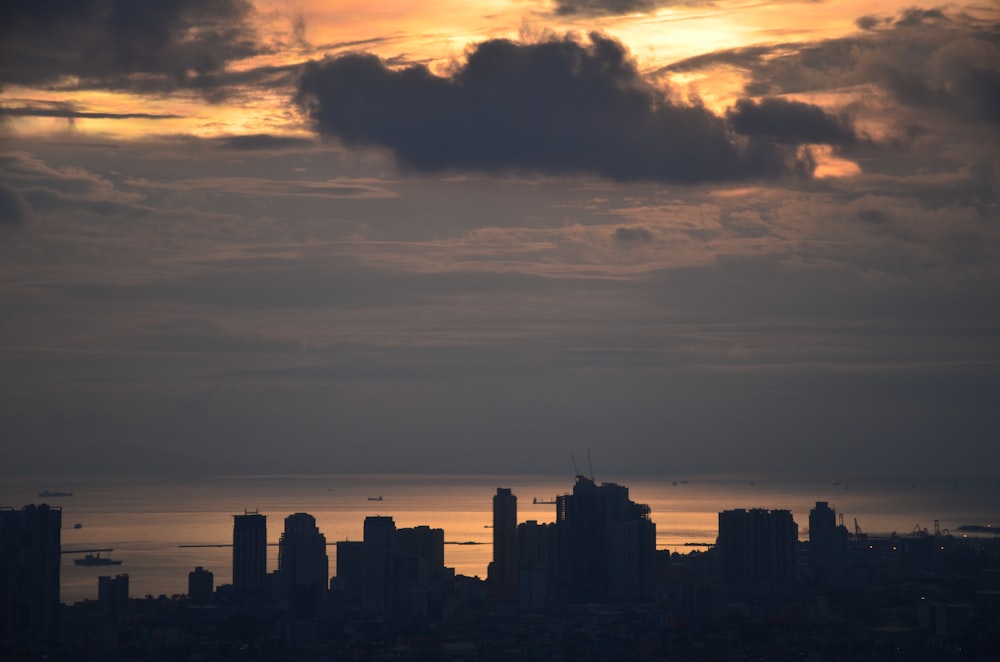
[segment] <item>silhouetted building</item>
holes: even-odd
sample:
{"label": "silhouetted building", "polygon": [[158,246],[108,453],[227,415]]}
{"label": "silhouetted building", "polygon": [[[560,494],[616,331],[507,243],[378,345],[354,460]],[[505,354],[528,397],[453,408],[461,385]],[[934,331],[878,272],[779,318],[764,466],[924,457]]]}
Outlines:
{"label": "silhouetted building", "polygon": [[392,517],[372,516],[366,518],[364,524],[364,539],[361,543],[345,541],[337,543],[337,579],[332,583],[340,593],[340,597],[349,603],[359,595],[363,614],[381,618],[389,632],[410,625],[439,621],[443,615],[448,583],[454,573],[444,567],[444,530],[425,526],[396,529]]}
{"label": "silhouetted building", "polygon": [[317,613],[323,594],[328,589],[329,575],[329,564],[326,549],[326,538],[317,528],[315,518],[307,513],[295,513],[285,518],[285,528],[279,541],[278,571],[281,597],[287,600],[292,611],[301,618],[309,618]]}
{"label": "silhouetted building", "polygon": [[794,582],[796,574],[796,549],[798,534],[797,526],[789,510],[738,509],[719,512],[719,532],[716,547],[720,557],[722,579],[727,582]]}
{"label": "silhouetted building", "polygon": [[394,613],[395,605],[392,580],[393,560],[395,553],[395,523],[391,517],[383,516],[370,516],[365,518],[363,529],[364,553],[362,599],[365,610],[370,614],[388,615]]}
{"label": "silhouetted building", "polygon": [[555,565],[554,556],[556,549],[554,524],[540,524],[532,519],[517,526],[518,601],[521,608],[536,610],[544,608],[547,599]]}
{"label": "silhouetted building", "polygon": [[42,504],[26,506],[20,510],[0,509],[0,641],[30,642],[47,640],[55,634],[60,594],[60,559],[61,509]]}
{"label": "silhouetted building", "polygon": [[649,518],[649,506],[630,501],[627,487],[611,483],[595,484],[594,480],[578,475],[572,494],[557,497],[555,590],[561,599],[570,602],[649,602],[655,598],[655,525]]}
{"label": "silhouetted building", "polygon": [[810,572],[814,583],[821,586],[841,586],[845,582],[847,569],[848,532],[845,527],[836,525],[836,512],[825,502],[817,501],[815,508],[810,511],[809,520],[809,558]]}
{"label": "silhouetted building", "polygon": [[413,623],[423,623],[441,618],[445,599],[444,534],[443,529],[419,526],[410,528],[404,528],[396,530],[396,553],[394,577],[396,584],[394,591],[397,597],[397,621],[404,624]]}
{"label": "silhouetted building", "polygon": [[102,576],[98,577],[98,604],[103,612],[111,614],[123,614],[128,610],[129,590],[129,574],[121,574],[114,577]]}
{"label": "silhouetted building", "polygon": [[364,588],[364,562],[365,554],[364,543],[360,541],[337,541],[336,546],[336,577],[331,582],[331,587],[335,586],[342,596],[349,602],[356,602],[362,599]]}
{"label": "silhouetted building", "polygon": [[214,585],[214,576],[212,572],[205,570],[199,566],[189,573],[188,578],[188,598],[192,603],[201,605],[210,603],[213,599]]}
{"label": "silhouetted building", "polygon": [[517,500],[509,488],[498,488],[493,500],[493,560],[489,570],[490,589],[495,600],[513,601],[517,595]]}
{"label": "silhouetted building", "polygon": [[259,514],[256,510],[252,513],[248,511],[243,515],[234,515],[233,546],[233,589],[237,600],[245,602],[260,600],[267,595],[267,572],[266,568],[267,548],[266,516]]}

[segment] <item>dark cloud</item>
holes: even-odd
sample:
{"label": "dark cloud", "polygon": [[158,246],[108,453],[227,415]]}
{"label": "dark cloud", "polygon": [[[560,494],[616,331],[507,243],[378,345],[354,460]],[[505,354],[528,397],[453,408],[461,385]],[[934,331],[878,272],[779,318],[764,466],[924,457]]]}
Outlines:
{"label": "dark cloud", "polygon": [[613,237],[616,241],[624,243],[647,243],[653,241],[653,235],[649,230],[643,227],[629,227],[621,226],[614,229]]}
{"label": "dark cloud", "polygon": [[833,115],[814,105],[777,98],[766,98],[758,102],[742,98],[726,115],[734,130],[743,135],[765,138],[784,144],[820,143],[843,147],[855,144],[859,140],[848,122]]}
{"label": "dark cloud", "polygon": [[130,87],[133,82],[165,89],[200,86],[210,76],[223,70],[227,62],[254,54],[258,48],[249,20],[254,8],[248,0],[63,0],[13,0],[0,5],[0,84],[55,84],[67,77],[80,77],[82,85]]}
{"label": "dark cloud", "polygon": [[22,117],[50,117],[72,119],[148,119],[154,120],[165,119],[175,119],[182,116],[170,114],[96,112],[76,110],[72,104],[57,102],[32,102],[12,107],[0,107],[0,118],[7,116]]}
{"label": "dark cloud", "polygon": [[0,183],[0,226],[16,225],[20,225],[30,220],[33,214],[31,206],[20,192],[6,184]]}
{"label": "dark cloud", "polygon": [[700,105],[677,104],[640,74],[623,45],[612,39],[593,33],[588,44],[568,38],[525,44],[498,39],[478,44],[448,78],[435,75],[422,65],[395,70],[375,56],[355,54],[308,64],[300,81],[297,100],[321,134],[336,137],[348,146],[378,146],[390,149],[404,167],[427,171],[458,169],[492,172],[521,170],[561,174],[594,174],[620,181],[660,181],[693,182],[772,178],[808,171],[808,164],[796,159],[794,148],[768,140],[734,140],[727,122]]}
{"label": "dark cloud", "polygon": [[668,0],[556,0],[555,12],[560,15],[581,15],[585,16],[620,15],[651,12],[659,6],[674,4]]}

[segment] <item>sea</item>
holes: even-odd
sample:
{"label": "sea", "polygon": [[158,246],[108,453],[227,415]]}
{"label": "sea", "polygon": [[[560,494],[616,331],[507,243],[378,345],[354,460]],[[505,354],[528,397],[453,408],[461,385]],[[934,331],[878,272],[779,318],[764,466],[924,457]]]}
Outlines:
{"label": "sea", "polygon": [[[186,594],[188,573],[197,566],[213,572],[216,586],[231,582],[233,516],[253,511],[267,516],[268,572],[277,568],[278,543],[286,516],[300,511],[312,514],[328,542],[331,575],[336,574],[336,541],[361,540],[365,516],[392,516],[397,527],[428,526],[445,530],[445,563],[459,574],[484,578],[492,555],[492,499],[498,487],[510,488],[518,498],[518,521],[552,522],[555,518],[555,496],[573,491],[573,475],[361,475],[104,476],[0,477],[0,505],[17,508],[30,503],[45,503],[62,508],[61,601],[68,603],[97,598],[98,576],[128,574],[131,597]],[[631,500],[650,505],[658,548],[686,554],[716,542],[719,511],[737,508],[786,509],[792,511],[801,539],[808,539],[808,513],[817,501],[826,501],[842,516],[845,527],[871,534],[909,534],[924,530],[963,535],[958,529],[962,525],[1000,526],[1000,483],[996,479],[887,481],[879,479],[839,480],[728,477],[724,476],[673,478],[597,476],[597,482],[614,482],[628,487]],[[98,548],[123,564],[111,566],[76,566],[72,560]],[[40,497],[44,491],[72,492],[72,496]]]}

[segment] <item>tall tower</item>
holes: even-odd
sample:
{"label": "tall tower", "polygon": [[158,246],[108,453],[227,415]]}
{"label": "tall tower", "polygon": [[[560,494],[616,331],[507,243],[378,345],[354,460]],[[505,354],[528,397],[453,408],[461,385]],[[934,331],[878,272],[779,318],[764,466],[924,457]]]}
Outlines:
{"label": "tall tower", "polygon": [[267,545],[266,516],[260,514],[256,511],[247,511],[242,515],[234,515],[233,546],[233,589],[238,599],[245,602],[259,600],[265,596],[267,583],[266,558]]}
{"label": "tall tower", "polygon": [[0,641],[45,641],[54,635],[58,613],[60,592],[61,512],[59,508],[42,504],[26,506],[19,511],[8,508],[0,510]]}
{"label": "tall tower", "polygon": [[326,549],[326,538],[317,528],[315,518],[307,513],[295,513],[285,518],[285,527],[279,542],[278,568],[282,597],[287,598],[294,611],[302,617],[316,613],[323,593],[328,588],[329,574],[329,564]]}
{"label": "tall tower", "polygon": [[836,586],[843,583],[846,575],[847,549],[847,531],[845,527],[836,525],[836,513],[825,501],[817,501],[815,508],[810,511],[809,520],[809,563],[813,581],[820,586]]}
{"label": "tall tower", "polygon": [[370,613],[391,616],[395,613],[395,599],[393,581],[393,564],[395,556],[395,544],[396,530],[394,520],[387,516],[369,516],[364,519],[363,536],[364,560],[362,594],[364,609]]}
{"label": "tall tower", "polygon": [[489,578],[494,599],[512,601],[517,598],[517,499],[510,489],[497,487],[497,492],[493,499],[493,561]]}
{"label": "tall tower", "polygon": [[557,496],[555,532],[556,553],[555,588],[562,599],[572,602],[649,602],[655,598],[655,524],[650,520],[650,506],[631,501],[627,487],[613,483],[596,484],[591,478],[577,475],[572,494]]}

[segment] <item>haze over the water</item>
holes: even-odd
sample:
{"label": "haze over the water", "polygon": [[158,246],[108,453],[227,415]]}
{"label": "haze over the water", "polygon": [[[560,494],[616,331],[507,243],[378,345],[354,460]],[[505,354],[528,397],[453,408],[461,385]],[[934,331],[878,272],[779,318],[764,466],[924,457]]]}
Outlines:
{"label": "haze over the water", "polygon": [[84,0],[75,3],[9,2],[0,14],[0,474],[478,473],[572,475],[570,452],[592,450],[598,476],[774,475],[924,477],[947,482],[995,473],[1000,451],[1000,11],[988,3],[878,2],[618,2],[585,0],[400,3],[252,0],[130,3]]}

